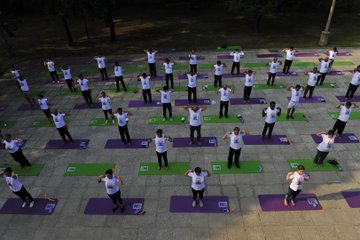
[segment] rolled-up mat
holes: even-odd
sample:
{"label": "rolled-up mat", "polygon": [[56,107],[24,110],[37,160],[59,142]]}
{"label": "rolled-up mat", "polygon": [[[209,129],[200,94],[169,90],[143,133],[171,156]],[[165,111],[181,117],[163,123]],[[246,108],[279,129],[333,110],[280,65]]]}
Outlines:
{"label": "rolled-up mat", "polygon": [[36,110],[40,111],[40,107],[37,105],[24,104],[20,105],[17,109],[17,111],[36,111]]}
{"label": "rolled-up mat", "polygon": [[[342,137],[336,137],[335,139],[335,143],[344,143],[342,144],[349,143],[359,143],[359,139],[358,138],[355,134],[351,133],[344,133],[340,136]],[[322,138],[317,136],[316,134],[311,134],[312,139],[313,137],[314,142],[318,144],[322,142]]]}
{"label": "rolled-up mat", "polygon": [[203,201],[203,207],[200,207],[198,202],[195,207],[192,207],[192,204],[193,200],[191,196],[171,196],[170,205],[170,212],[175,213],[226,213],[230,211],[230,208],[229,201],[227,196],[204,196]]}
{"label": "rolled-up mat", "polygon": [[0,128],[8,128],[12,127],[15,123],[15,121],[11,120],[3,120],[5,121],[0,121]]}
{"label": "rolled-up mat", "polygon": [[64,176],[99,176],[104,174],[106,170],[115,168],[115,163],[70,163],[67,167]]}
{"label": "rolled-up mat", "polygon": [[[34,120],[32,123],[32,127],[55,127],[54,123],[50,124],[48,119],[43,119],[39,120]],[[66,125],[70,123],[70,119],[69,118],[65,118]]]}
{"label": "rolled-up mat", "polygon": [[[189,60],[189,56],[179,56],[179,60]],[[197,56],[197,60],[204,60],[205,58],[205,56]]]}
{"label": "rolled-up mat", "polygon": [[80,110],[85,109],[101,109],[102,105],[101,107],[101,103],[97,102],[93,102],[95,103],[89,105],[86,103],[76,103],[73,108],[74,109]]}
{"label": "rolled-up mat", "polygon": [[42,170],[44,166],[44,164],[40,164],[34,163],[36,164],[31,164],[31,167],[27,167],[21,168],[22,167],[18,164],[13,164],[3,165],[5,164],[0,165],[0,172],[3,172],[7,167],[11,167],[14,172],[20,176],[39,176],[39,175]]}
{"label": "rolled-up mat", "polygon": [[[312,98],[308,98],[304,99],[303,97],[300,97],[300,101],[298,102],[303,103],[325,103],[326,101],[324,97],[320,96],[312,96]],[[287,97],[288,102],[291,98],[292,97]]]}
{"label": "rolled-up mat", "polygon": [[200,142],[202,143],[200,144],[197,143],[196,136],[194,141],[190,146],[190,138],[186,137],[177,138],[173,138],[173,147],[175,148],[194,147],[216,147],[217,145],[217,141],[216,137],[201,137]]}
{"label": "rolled-up mat", "polygon": [[161,107],[162,105],[160,100],[153,100],[151,104],[150,102],[146,103],[142,100],[131,100],[130,102],[129,100],[128,107],[138,108],[143,107]]}
{"label": "rolled-up mat", "polygon": [[288,145],[290,144],[289,140],[286,135],[272,135],[272,139],[268,139],[267,134],[263,140],[261,135],[247,135],[242,137],[245,145]]}
{"label": "rolled-up mat", "polygon": [[327,74],[327,76],[336,76],[343,75],[343,72],[339,71],[329,71]]}
{"label": "rolled-up mat", "polygon": [[[0,143],[0,149],[4,150],[5,148],[5,144],[1,142]],[[25,145],[27,141],[28,140],[22,140],[22,146],[21,147],[25,146]]]}
{"label": "rolled-up mat", "polygon": [[[298,73],[294,71],[292,71],[288,73],[278,72],[276,74],[277,77],[291,77],[298,76]],[[266,73],[269,74],[269,72]]]}
{"label": "rolled-up mat", "polygon": [[300,113],[294,113],[293,115],[294,119],[291,118],[287,119],[286,118],[287,114],[286,113],[282,113],[281,115],[276,118],[276,121],[290,121],[288,122],[293,121],[309,121],[309,119],[306,114]]}
{"label": "rolled-up mat", "polygon": [[143,210],[144,206],[144,199],[142,198],[122,198],[123,202],[125,208],[123,212],[120,210],[120,206],[115,212],[112,211],[113,207],[112,199],[108,198],[90,198],[87,203],[86,207],[84,211],[84,214],[89,215],[140,215]]}
{"label": "rolled-up mat", "polygon": [[250,101],[249,103],[245,102],[244,102],[243,98],[230,98],[230,104],[233,105],[240,105],[257,104],[266,104],[267,102],[265,98],[250,98],[249,101]]}
{"label": "rolled-up mat", "polygon": [[289,206],[285,206],[284,203],[285,194],[272,194],[258,195],[258,198],[262,211],[298,211],[317,210],[321,210],[322,208],[318,199],[315,194],[309,193],[301,193],[297,196],[296,200],[296,204],[297,205],[293,206],[289,202]]}
{"label": "rolled-up mat", "polygon": [[51,199],[51,200],[40,198],[35,198],[34,201],[34,205],[31,209],[28,202],[24,208],[22,207],[23,201],[19,198],[9,198],[4,204],[1,210],[0,209],[0,214],[9,214],[30,215],[51,215],[54,211],[57,205],[58,201],[58,199]]}
{"label": "rolled-up mat", "polygon": [[219,115],[207,115],[203,116],[203,123],[240,123],[240,121],[241,119],[237,117],[238,116],[234,114],[229,114],[227,119],[224,115],[220,120]]}
{"label": "rolled-up mat", "polygon": [[225,79],[228,78],[236,78],[245,77],[245,74],[243,73],[238,74],[234,73],[235,74],[227,73],[223,73],[222,77]]}
{"label": "rolled-up mat", "polygon": [[108,139],[104,147],[106,149],[121,149],[140,148],[148,148],[149,146],[149,140],[144,138],[142,139],[131,139],[131,144],[123,144],[121,140],[122,139]]}
{"label": "rolled-up mat", "polygon": [[106,124],[106,119],[104,118],[94,118],[89,121],[89,126],[116,126],[118,124],[116,119],[115,121],[114,119],[114,123],[113,124],[113,119],[109,118],[108,122]]}
{"label": "rolled-up mat", "polygon": [[171,160],[168,164],[168,169],[165,169],[164,163],[160,170],[158,170],[158,163],[146,162],[140,163],[139,171],[139,175],[181,175],[185,173],[189,168],[189,163],[187,162],[171,162]]}
{"label": "rolled-up mat", "polygon": [[278,53],[272,53],[268,54],[256,54],[256,57],[259,58],[267,58],[282,57],[282,54]]}
{"label": "rolled-up mat", "polygon": [[281,89],[285,87],[284,84],[278,83],[274,83],[274,85],[268,85],[265,83],[254,83],[253,85],[253,89]]}
{"label": "rolled-up mat", "polygon": [[321,56],[317,53],[308,53],[304,52],[306,53],[298,52],[300,53],[295,53],[295,57],[316,57]]}
{"label": "rolled-up mat", "polygon": [[191,105],[189,106],[196,105],[209,105],[211,104],[211,100],[210,99],[206,99],[198,98],[196,102],[193,102],[189,103],[187,99],[176,99],[175,102],[175,106],[187,106]]}
{"label": "rolled-up mat", "polygon": [[0,106],[0,111],[5,111],[8,106],[9,105],[3,104],[1,105]]}
{"label": "rolled-up mat", "polygon": [[155,124],[160,125],[164,124],[168,125],[177,124],[182,124],[187,123],[187,117],[183,116],[173,116],[171,122],[169,117],[167,117],[164,122],[163,120],[163,116],[152,116],[154,117],[149,117],[148,122],[148,124]]}
{"label": "rolled-up mat", "polygon": [[[360,120],[360,112],[353,112],[353,110],[350,114],[349,120]],[[328,113],[331,118],[335,120],[339,117],[339,112],[330,112]]]}
{"label": "rolled-up mat", "polygon": [[[197,77],[197,79],[208,79],[208,74],[198,74]],[[182,75],[178,75],[178,79],[183,80],[188,79],[187,75],[185,74],[180,74]]]}
{"label": "rolled-up mat", "polygon": [[297,169],[298,165],[302,165],[305,167],[305,171],[308,172],[313,172],[332,171],[339,171],[342,169],[340,165],[339,166],[335,166],[328,163],[328,160],[335,160],[332,158],[328,159],[325,159],[323,163],[323,166],[319,165],[314,165],[313,159],[291,159],[286,161],[290,164],[289,165],[291,170],[293,171],[297,171]]}
{"label": "rolled-up mat", "polygon": [[72,143],[71,141],[70,143],[69,141],[65,144],[63,140],[49,140],[47,144],[45,145],[45,149],[82,149],[87,148],[88,145],[90,141],[89,139],[73,139]]}
{"label": "rolled-up mat", "polygon": [[229,169],[227,165],[227,161],[211,162],[212,170],[212,174],[241,174],[258,173],[262,173],[263,171],[263,167],[260,161],[254,160],[256,161],[241,161],[241,159],[239,163],[241,168],[237,168],[233,162],[232,166],[233,167]]}
{"label": "rolled-up mat", "polygon": [[348,204],[350,208],[360,208],[360,191],[343,191],[342,194]]}
{"label": "rolled-up mat", "polygon": [[358,96],[353,96],[353,98],[345,98],[345,96],[336,96],[337,99],[342,102],[348,102],[346,101],[356,102],[360,102],[360,95],[356,95]]}
{"label": "rolled-up mat", "polygon": [[337,61],[335,60],[332,65],[333,66],[353,66],[354,64],[353,62],[349,61]]}

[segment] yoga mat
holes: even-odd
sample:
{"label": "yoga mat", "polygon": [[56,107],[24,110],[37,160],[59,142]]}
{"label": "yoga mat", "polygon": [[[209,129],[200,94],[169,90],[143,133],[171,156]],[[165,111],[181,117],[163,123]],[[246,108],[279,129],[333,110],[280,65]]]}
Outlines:
{"label": "yoga mat", "polygon": [[33,207],[31,208],[29,207],[29,203],[27,203],[26,207],[22,208],[23,201],[19,198],[9,198],[5,203],[0,211],[0,214],[9,214],[30,215],[51,215],[54,211],[57,205],[58,201],[58,199],[52,199],[53,201],[41,198],[35,198],[34,200],[35,202]]}
{"label": "yoga mat", "polygon": [[27,167],[21,168],[22,167],[18,164],[9,164],[7,165],[3,164],[1,165],[0,166],[0,172],[3,172],[4,169],[8,167],[11,167],[15,172],[17,174],[20,176],[39,176],[40,173],[44,166],[44,164],[32,164],[32,166],[31,167]]}
{"label": "yoga mat", "polygon": [[339,87],[335,82],[333,83],[324,82],[322,85],[317,85],[316,88],[326,88],[324,89],[333,88],[339,88]]}
{"label": "yoga mat", "polygon": [[179,138],[174,138],[173,141],[173,147],[175,148],[194,147],[216,147],[217,145],[217,141],[216,137],[201,137],[200,141],[201,143],[201,145],[198,144],[196,140],[196,137],[192,145],[189,145],[190,139],[191,138],[185,137],[181,137]]}
{"label": "yoga mat", "polygon": [[281,89],[285,87],[284,84],[278,83],[274,83],[274,85],[270,85],[270,86],[265,83],[254,83],[253,85],[253,89]]}
{"label": "yoga mat", "polygon": [[169,162],[169,169],[166,170],[163,165],[162,169],[158,170],[158,163],[144,162],[140,164],[139,171],[139,175],[181,175],[185,173],[189,168],[190,167],[188,162]]}
{"label": "yoga mat", "polygon": [[138,66],[123,66],[123,70],[122,68],[124,74],[129,73],[137,72],[137,73],[141,74],[147,71],[147,66],[143,66],[142,65]]}
{"label": "yoga mat", "polygon": [[[229,59],[233,59],[234,57],[228,54],[223,54],[225,55],[218,55],[217,58],[222,60]],[[244,56],[240,57],[243,58],[243,57]]]}
{"label": "yoga mat", "polygon": [[292,66],[295,67],[313,67],[317,65],[313,62],[298,62],[296,61],[292,63]]}
{"label": "yoga mat", "polygon": [[[208,79],[208,74],[198,74],[197,77],[197,79]],[[181,74],[183,75],[178,75],[178,79],[183,80],[187,79],[185,80],[189,79],[188,78],[186,74]]]}
{"label": "yoga mat", "polygon": [[75,95],[73,96],[78,96],[82,95],[81,91],[79,90],[76,91],[78,92],[71,92],[71,91],[67,89],[63,89],[63,91],[62,89],[59,95],[63,96],[67,95],[68,96]]}
{"label": "yoga mat", "polygon": [[235,74],[227,73],[223,73],[223,76],[222,77],[226,79],[227,78],[236,78],[245,77],[244,73],[237,74],[233,73]]}
{"label": "yoga mat", "polygon": [[354,65],[354,63],[350,61],[336,61],[331,65],[334,66],[350,66]]}
{"label": "yoga mat", "polygon": [[[220,88],[221,88],[220,86],[214,87],[216,86],[210,85],[203,85],[202,88],[203,91],[216,91]],[[233,90],[233,91],[235,90],[235,86],[233,85],[229,85],[227,86]]]}
{"label": "yoga mat", "polygon": [[241,66],[245,68],[255,68],[266,67],[268,66],[267,63],[263,62],[254,62],[252,63],[240,63]]}
{"label": "yoga mat", "polygon": [[321,210],[322,208],[315,194],[309,193],[308,194],[304,193],[301,193],[297,196],[296,201],[296,205],[292,207],[290,202],[288,207],[284,205],[284,200],[285,194],[274,194],[258,195],[258,198],[262,211],[296,211],[317,210]]}
{"label": "yoga mat", "polygon": [[263,140],[261,135],[247,135],[242,137],[245,145],[288,145],[290,144],[286,135],[272,135],[272,139],[268,139],[267,134]]}
{"label": "yoga mat", "polygon": [[293,115],[294,119],[288,118],[290,119],[286,119],[287,114],[285,113],[283,113],[279,116],[277,116],[276,121],[309,121],[308,117],[305,114],[301,113],[294,113]]}
{"label": "yoga mat", "polygon": [[278,57],[282,57],[282,54],[276,53],[271,53],[269,54],[256,54],[256,57],[259,58],[271,58]]}
{"label": "yoga mat", "polygon": [[[351,133],[343,133],[341,136],[341,138],[337,137],[335,139],[335,143],[344,143],[342,144],[349,143],[359,143],[359,139],[358,138],[355,134]],[[315,142],[316,143],[318,144],[322,142],[322,138],[317,136],[316,134],[311,134],[311,136]]]}
{"label": "yoga mat", "polygon": [[[303,103],[322,103],[326,102],[325,98],[324,98],[321,96],[313,96],[312,98],[308,98],[304,99],[303,97],[300,97],[300,101],[298,102]],[[287,97],[288,102],[291,98],[292,97]]]}
{"label": "yoga mat", "polygon": [[233,105],[240,105],[257,104],[266,104],[267,102],[265,98],[252,98],[248,99],[251,101],[249,103],[245,102],[244,102],[243,98],[230,98],[230,104]]}
{"label": "yoga mat", "polygon": [[342,102],[350,101],[353,102],[360,102],[360,95],[356,95],[358,96],[353,96],[353,98],[346,99],[345,96],[336,96],[337,99]]}
{"label": "yoga mat", "polygon": [[18,111],[29,111],[40,110],[39,106],[37,105],[23,104],[19,106],[17,110]]}
{"label": "yoga mat", "polygon": [[0,121],[0,128],[9,128],[13,126],[15,122],[16,121],[10,120],[12,121],[3,120],[5,121]]}
{"label": "yoga mat", "polygon": [[135,108],[144,107],[161,107],[162,105],[160,101],[161,100],[153,100],[152,103],[148,102],[149,103],[146,103],[142,100],[131,100],[130,102],[129,100],[128,107],[137,107]]}
{"label": "yoga mat", "polygon": [[116,164],[114,163],[70,163],[67,167],[66,172],[65,170],[64,176],[99,176],[105,173],[106,170],[110,169],[114,169]]}
{"label": "yoga mat", "polygon": [[105,89],[102,91],[105,91],[109,96],[114,95],[122,93],[137,93],[138,91],[139,90],[135,87],[126,87],[127,89],[127,91],[124,91],[124,90],[120,84],[120,88],[118,93],[116,88],[109,89]]}
{"label": "yoga mat", "polygon": [[175,213],[226,213],[230,211],[230,208],[229,201],[227,196],[204,196],[203,201],[204,205],[201,209],[197,201],[196,207],[192,207],[192,204],[193,200],[191,196],[171,196],[170,205],[170,212]]}
{"label": "yoga mat", "polygon": [[[1,142],[0,143],[0,149],[5,150],[5,144]],[[21,140],[23,141],[21,147],[21,148],[25,146],[27,140]]]}
{"label": "yoga mat", "polygon": [[318,53],[295,53],[295,57],[315,57],[320,56]]}
{"label": "yoga mat", "polygon": [[[148,124],[155,124],[159,125],[164,124],[168,125],[177,124],[182,124],[187,122],[187,117],[183,116],[173,116],[173,121],[170,121],[170,119],[168,115],[165,121],[163,121],[163,116],[155,116],[153,117],[149,117],[148,122]],[[183,117],[183,122],[182,120]]]}
{"label": "yoga mat", "polygon": [[[298,73],[293,71],[292,71],[288,73],[278,72],[276,74],[277,77],[289,77],[298,76]],[[266,73],[269,74],[269,72]]]}
{"label": "yoga mat", "polygon": [[239,174],[256,173],[260,173],[264,170],[263,169],[261,162],[256,160],[256,161],[239,161],[240,167],[241,168],[237,168],[234,164],[233,162],[232,166],[233,167],[229,169],[227,166],[227,161],[213,162],[211,162],[212,168],[212,174]]}
{"label": "yoga mat", "polygon": [[203,69],[203,68],[206,69],[212,69],[214,64],[208,63],[200,63],[202,64],[198,64],[198,68]]}
{"label": "yoga mat", "polygon": [[104,147],[106,149],[121,149],[140,148],[148,148],[149,146],[149,140],[144,138],[140,139],[131,139],[131,144],[123,144],[121,140],[122,139],[108,139]]}
{"label": "yoga mat", "polygon": [[[360,112],[351,112],[350,115],[349,120],[360,120]],[[337,120],[337,119],[339,116],[339,112],[330,112],[328,113],[331,118],[335,120]]]}
{"label": "yoga mat", "polygon": [[8,106],[9,105],[0,105],[0,111],[5,111]]}
{"label": "yoga mat", "polygon": [[104,118],[95,118],[90,120],[89,122],[89,126],[115,126],[117,125],[117,121],[115,119],[113,124],[113,119],[111,119],[111,116],[106,124],[105,121],[107,120]]}
{"label": "yoga mat", "polygon": [[238,116],[234,114],[229,114],[227,119],[224,115],[220,120],[219,115],[207,115],[203,116],[203,122],[206,123],[240,123],[240,118],[236,117]]}
{"label": "yoga mat", "polygon": [[87,109],[101,109],[102,105],[101,107],[101,103],[97,102],[92,103],[94,104],[89,105],[86,103],[76,103],[73,108],[74,109],[80,110]]}
{"label": "yoga mat", "polygon": [[329,76],[337,76],[342,75],[344,74],[340,71],[330,71],[326,74]]}
{"label": "yoga mat", "polygon": [[[319,165],[315,166],[313,162],[313,159],[295,159],[287,160],[287,161],[289,164],[291,170],[293,171],[297,171],[297,169],[298,165],[302,165],[305,167],[305,171],[308,172],[313,172],[332,171],[339,171],[339,168],[328,163],[328,160],[334,160],[333,158],[331,159],[325,159],[322,166]],[[340,166],[339,166],[340,168],[342,167]]]}
{"label": "yoga mat", "polygon": [[350,208],[360,208],[360,191],[343,191],[342,194],[348,204]]}
{"label": "yoga mat", "polygon": [[[339,57],[348,56],[352,56],[352,54],[348,52],[338,52],[336,56]],[[327,51],[323,53],[328,56],[329,54],[329,52]]]}
{"label": "yoga mat", "polygon": [[84,214],[89,215],[140,215],[141,211],[143,210],[144,204],[144,199],[142,198],[123,198],[123,203],[125,208],[124,212],[121,212],[120,208],[118,209],[114,212],[112,212],[113,204],[110,198],[90,198],[87,203],[87,205],[84,211]]}
{"label": "yoga mat", "polygon": [[[56,126],[54,124],[50,124],[48,120],[49,119],[44,119],[40,120],[36,120],[32,122],[32,127],[52,127]],[[65,119],[66,124],[68,124],[70,121],[70,119],[66,118]]]}
{"label": "yoga mat", "polygon": [[158,54],[159,53],[163,53],[174,52],[176,51],[176,48],[172,47],[168,47],[170,48],[163,48],[157,49]]}
{"label": "yoga mat", "polygon": [[156,81],[164,81],[165,80],[165,76],[158,76],[156,77],[151,77],[151,80]]}
{"label": "yoga mat", "polygon": [[175,102],[175,106],[181,106],[198,105],[209,105],[211,104],[211,100],[210,99],[206,99],[198,98],[196,102],[195,103],[193,102],[189,103],[187,99],[176,99]]}
{"label": "yoga mat", "polygon": [[[189,60],[189,56],[179,56],[179,60]],[[205,56],[197,56],[197,60],[204,60],[205,58]]]}
{"label": "yoga mat", "polygon": [[[184,71],[189,71],[189,65],[183,64],[175,64],[177,65],[173,65],[173,70]],[[164,67],[162,66],[161,70],[162,68],[164,71]]]}
{"label": "yoga mat", "polygon": [[88,139],[73,139],[73,141],[65,144],[63,140],[49,140],[47,144],[45,145],[45,149],[82,149],[84,148],[79,145],[82,144],[84,142],[86,142],[86,146],[89,144],[90,140]]}

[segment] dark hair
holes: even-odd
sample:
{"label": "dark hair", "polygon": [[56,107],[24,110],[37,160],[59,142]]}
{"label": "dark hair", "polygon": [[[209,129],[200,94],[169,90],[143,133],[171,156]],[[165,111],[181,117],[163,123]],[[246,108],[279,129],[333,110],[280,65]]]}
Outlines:
{"label": "dark hair", "polygon": [[221,63],[221,61],[218,60],[217,63],[219,66]]}
{"label": "dark hair", "polygon": [[352,103],[351,102],[347,102],[346,101],[345,106],[350,107],[351,107]]}
{"label": "dark hair", "polygon": [[118,61],[115,61],[114,65],[115,64],[117,67],[119,65]]}
{"label": "dark hair", "polygon": [[42,94],[38,94],[39,99],[40,98],[44,98],[44,97]]}
{"label": "dark hair", "polygon": [[166,85],[164,85],[163,88],[164,91],[166,91],[170,88]]}
{"label": "dark hair", "polygon": [[81,74],[77,75],[81,78],[83,77],[83,74]]}
{"label": "dark hair", "polygon": [[334,47],[333,50],[336,51],[337,51],[337,47]]}
{"label": "dark hair", "polygon": [[12,173],[13,171],[11,167],[8,167],[4,169],[4,173]]}
{"label": "dark hair", "polygon": [[234,130],[235,132],[235,130],[240,131],[240,128],[239,127],[235,127]]}
{"label": "dark hair", "polygon": [[239,49],[235,49],[235,51],[239,51]]}
{"label": "dark hair", "polygon": [[165,61],[168,62],[171,60],[168,58],[167,57]]}
{"label": "dark hair", "polygon": [[118,112],[122,112],[123,110],[120,106],[117,110]]}
{"label": "dark hair", "polygon": [[248,70],[248,74],[252,74],[254,72],[252,70]]}
{"label": "dark hair", "polygon": [[271,105],[275,105],[277,103],[275,101],[271,101],[270,104]]}
{"label": "dark hair", "polygon": [[105,174],[109,174],[112,175],[113,173],[112,169],[109,169],[105,171]]}
{"label": "dark hair", "polygon": [[161,129],[157,129],[156,133],[161,135],[162,133],[163,135],[163,130]]}
{"label": "dark hair", "polygon": [[201,168],[200,167],[196,167],[194,170],[195,173],[201,173]]}
{"label": "dark hair", "polygon": [[333,130],[329,130],[327,133],[327,134],[332,135],[334,135],[334,131]]}
{"label": "dark hair", "polygon": [[146,73],[142,73],[142,77],[146,77],[147,76]]}
{"label": "dark hair", "polygon": [[5,137],[6,139],[11,138],[11,134],[5,134]]}
{"label": "dark hair", "polygon": [[305,170],[305,167],[302,165],[298,165],[297,169],[300,170]]}
{"label": "dark hair", "polygon": [[294,87],[297,89],[301,88],[302,87],[298,84]]}
{"label": "dark hair", "polygon": [[292,46],[290,46],[290,49],[294,49],[294,47]]}

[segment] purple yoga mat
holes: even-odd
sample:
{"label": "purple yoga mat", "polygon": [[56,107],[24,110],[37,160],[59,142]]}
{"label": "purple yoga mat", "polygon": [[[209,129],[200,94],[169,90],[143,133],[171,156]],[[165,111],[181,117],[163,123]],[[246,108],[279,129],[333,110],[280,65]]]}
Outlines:
{"label": "purple yoga mat", "polygon": [[31,209],[28,202],[24,208],[22,207],[23,201],[19,198],[9,198],[5,203],[0,211],[0,214],[11,214],[32,215],[51,215],[54,211],[58,202],[58,199],[52,199],[55,201],[51,201],[46,199],[35,198],[34,200],[35,202],[33,207]]}
{"label": "purple yoga mat", "polygon": [[343,74],[343,72],[339,71],[329,71],[327,75],[332,76],[344,75]]}
{"label": "purple yoga mat", "polygon": [[[197,79],[208,79],[208,74],[198,74],[197,77]],[[185,80],[189,79],[188,78],[186,74],[181,74],[183,75],[178,75],[178,79],[183,80],[187,79]]]}
{"label": "purple yoga mat", "polygon": [[[217,58],[220,59],[233,59],[233,56],[229,55],[218,55]],[[241,58],[243,58],[242,56]]]}
{"label": "purple yoga mat", "polygon": [[295,57],[315,57],[320,56],[318,53],[295,53]]}
{"label": "purple yoga mat", "polygon": [[282,54],[278,53],[272,53],[268,54],[256,54],[257,58],[269,58],[278,57],[282,57]]}
{"label": "purple yoga mat", "polygon": [[[352,56],[352,54],[348,52],[338,52],[336,56],[338,57],[347,56]],[[328,56],[329,54],[327,50],[324,54]]]}
{"label": "purple yoga mat", "polygon": [[196,138],[192,145],[189,145],[190,139],[191,138],[186,137],[182,137],[180,138],[173,138],[173,146],[174,148],[193,147],[216,147],[217,145],[217,141],[216,137],[203,137],[200,139],[201,145],[198,144],[196,140]]}
{"label": "purple yoga mat", "polygon": [[353,98],[346,99],[344,96],[336,96],[337,99],[342,102],[350,101],[353,102],[360,102],[360,95],[356,96],[353,96]]}
{"label": "purple yoga mat", "polygon": [[80,110],[85,109],[101,109],[102,105],[101,107],[101,103],[97,102],[94,103],[90,105],[89,105],[86,103],[76,103],[73,108],[74,109]]}
{"label": "purple yoga mat", "polygon": [[321,210],[322,208],[315,194],[310,193],[306,193],[302,194],[302,193],[297,196],[296,200],[296,204],[295,206],[291,206],[290,202],[288,207],[284,205],[284,200],[285,194],[274,194],[258,195],[258,198],[262,211],[294,211],[317,210]]}
{"label": "purple yoga mat", "polygon": [[0,105],[0,111],[2,111],[7,110],[5,109],[9,106],[7,105]]}
{"label": "purple yoga mat", "polygon": [[288,145],[290,144],[286,135],[272,135],[272,139],[268,139],[267,134],[263,140],[261,135],[247,135],[242,137],[245,145]]}
{"label": "purple yoga mat", "polygon": [[73,139],[73,141],[65,144],[63,140],[49,140],[47,144],[45,145],[45,149],[85,149],[79,144],[82,144],[84,142],[86,142],[86,147],[90,141],[89,139]]}
{"label": "purple yoga mat", "polygon": [[18,111],[29,111],[40,110],[39,106],[37,105],[23,104],[19,106],[17,110]]}
{"label": "purple yoga mat", "polygon": [[[5,144],[0,142],[0,149],[3,150],[5,149]],[[21,148],[24,147],[27,141],[28,140],[23,140],[23,142],[21,146]]]}
{"label": "purple yoga mat", "polygon": [[131,100],[130,102],[129,100],[128,107],[161,107],[162,105],[160,100],[153,100],[152,103],[148,102],[148,103],[143,102],[145,101],[139,100]]}
{"label": "purple yoga mat", "polygon": [[[303,97],[300,97],[300,103],[323,103],[327,101],[321,96],[313,96],[312,98],[308,98],[304,99]],[[289,101],[291,97],[287,97],[288,102]]]}
{"label": "purple yoga mat", "polygon": [[248,99],[251,101],[248,103],[244,102],[243,99],[243,98],[230,98],[230,104],[233,105],[240,105],[257,104],[266,104],[267,102],[265,98],[252,98]]}
{"label": "purple yoga mat", "polygon": [[[298,76],[298,73],[293,71],[288,73],[278,72],[277,71],[276,76],[281,77],[289,77]],[[269,74],[269,72],[266,73]]]}
{"label": "purple yoga mat", "polygon": [[[359,140],[355,134],[351,133],[343,133],[341,136],[341,138],[337,137],[335,139],[335,143],[359,143]],[[322,142],[322,138],[317,136],[316,134],[311,134],[311,136],[315,142],[315,143],[320,144],[318,143]]]}
{"label": "purple yoga mat", "polygon": [[87,205],[85,209],[84,214],[91,215],[140,215],[140,213],[143,209],[144,205],[144,199],[142,198],[123,198],[123,203],[125,208],[124,212],[121,212],[120,208],[118,209],[114,212],[112,211],[113,205],[113,204],[110,198],[90,198],[87,203]]}
{"label": "purple yoga mat", "polygon": [[198,105],[209,105],[211,104],[211,100],[209,99],[205,99],[199,98],[201,99],[196,99],[198,100],[194,103],[192,102],[189,104],[188,100],[184,99],[176,99],[175,102],[175,106],[181,106]]}
{"label": "purple yoga mat", "polygon": [[237,78],[244,77],[246,76],[242,73],[241,72],[238,76],[238,74],[224,73],[222,77],[225,78]]}
{"label": "purple yoga mat", "polygon": [[[181,56],[180,55],[179,60],[189,60],[189,57],[187,56]],[[197,56],[197,60],[204,60],[205,58],[205,56]]]}
{"label": "purple yoga mat", "polygon": [[202,199],[204,204],[202,208],[199,207],[199,203],[197,202],[196,206],[192,208],[192,204],[193,200],[191,196],[171,196],[170,205],[170,212],[177,213],[225,213],[230,211],[230,207],[228,197],[226,196],[206,196]]}
{"label": "purple yoga mat", "polygon": [[354,191],[350,192],[346,191],[343,191],[342,194],[345,199],[350,207],[353,208],[360,208],[360,191]]}
{"label": "purple yoga mat", "polygon": [[156,77],[151,77],[151,80],[154,81],[161,81],[165,80],[165,76],[158,76]]}
{"label": "purple yoga mat", "polygon": [[104,79],[103,81],[101,77],[102,76],[94,76],[87,78],[92,82],[104,82],[104,83],[108,82],[112,82],[114,77],[114,75],[112,75],[108,74],[109,80]]}
{"label": "purple yoga mat", "polygon": [[121,140],[122,139],[108,139],[104,147],[106,149],[121,149],[140,148],[148,148],[149,146],[149,141],[150,140],[142,138],[144,139],[131,139],[131,144],[123,144]]}
{"label": "purple yoga mat", "polygon": [[168,48],[163,48],[157,49],[158,53],[162,53],[175,52],[176,50],[177,49],[172,47]]}

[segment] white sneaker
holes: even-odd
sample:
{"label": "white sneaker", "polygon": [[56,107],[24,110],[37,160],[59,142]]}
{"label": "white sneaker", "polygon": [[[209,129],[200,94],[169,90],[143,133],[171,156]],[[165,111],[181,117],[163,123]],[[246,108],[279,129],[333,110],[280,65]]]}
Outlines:
{"label": "white sneaker", "polygon": [[199,202],[199,206],[202,208],[203,207],[203,203],[201,199]]}
{"label": "white sneaker", "polygon": [[23,208],[26,206],[26,202],[25,201],[22,205],[22,209]]}
{"label": "white sneaker", "polygon": [[195,207],[196,206],[196,202],[197,201],[193,200],[192,205],[192,207]]}
{"label": "white sneaker", "polygon": [[30,207],[31,209],[34,205],[34,201],[30,202]]}
{"label": "white sneaker", "polygon": [[166,118],[163,118],[163,122],[166,121]]}
{"label": "white sneaker", "polygon": [[171,123],[173,120],[173,118],[170,118]]}

